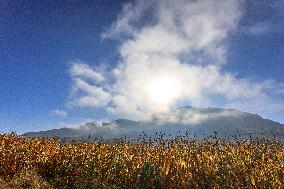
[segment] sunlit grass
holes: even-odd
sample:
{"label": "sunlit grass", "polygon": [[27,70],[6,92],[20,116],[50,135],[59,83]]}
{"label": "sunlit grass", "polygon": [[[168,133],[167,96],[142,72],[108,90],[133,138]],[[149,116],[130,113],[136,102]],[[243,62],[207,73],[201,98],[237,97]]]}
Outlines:
{"label": "sunlit grass", "polygon": [[276,141],[262,141],[258,140],[250,141],[237,141],[231,142],[220,139],[197,141],[181,137],[165,141],[161,136],[151,140],[139,140],[131,143],[122,139],[109,142],[100,141],[88,142],[74,142],[62,143],[57,139],[22,138],[14,134],[5,134],[0,136],[0,182],[3,188],[15,187],[22,188],[284,188],[284,147],[282,142]]}

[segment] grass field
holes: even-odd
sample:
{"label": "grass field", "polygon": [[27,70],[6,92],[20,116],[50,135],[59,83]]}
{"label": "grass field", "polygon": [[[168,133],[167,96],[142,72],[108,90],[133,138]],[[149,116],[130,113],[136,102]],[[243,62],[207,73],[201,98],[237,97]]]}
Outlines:
{"label": "grass field", "polygon": [[249,141],[227,141],[220,139],[196,141],[181,137],[175,139],[167,140],[158,135],[156,139],[140,139],[135,142],[129,142],[122,139],[111,142],[97,141],[91,142],[74,142],[62,143],[57,139],[24,138],[13,134],[2,134],[0,138],[0,188],[87,188],[280,188],[284,188],[284,142],[259,140]]}

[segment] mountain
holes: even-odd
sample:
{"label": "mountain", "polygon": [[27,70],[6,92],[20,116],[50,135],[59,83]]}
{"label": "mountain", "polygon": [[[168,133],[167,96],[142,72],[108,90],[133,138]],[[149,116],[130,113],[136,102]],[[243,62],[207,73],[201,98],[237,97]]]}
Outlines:
{"label": "mountain", "polygon": [[118,119],[108,123],[104,123],[100,124],[95,122],[90,122],[84,125],[81,125],[75,128],[65,128],[36,132],[29,132],[22,135],[24,136],[47,137],[56,136],[67,140],[72,139],[93,139],[102,137],[108,139],[117,138],[125,136],[132,138],[138,138],[141,134],[151,136],[158,134],[165,133],[165,138],[187,133],[189,137],[203,138],[215,135],[222,137],[231,139],[236,137],[239,138],[259,137],[284,139],[284,125],[261,117],[259,115],[247,113],[232,109],[212,108],[198,108],[187,106],[176,109],[173,113],[161,114],[154,115],[149,119],[145,121],[135,121],[124,119]]}

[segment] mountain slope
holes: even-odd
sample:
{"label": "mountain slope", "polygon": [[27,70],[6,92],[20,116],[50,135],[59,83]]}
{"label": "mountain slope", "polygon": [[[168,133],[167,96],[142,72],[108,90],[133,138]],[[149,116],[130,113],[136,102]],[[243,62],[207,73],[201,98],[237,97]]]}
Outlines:
{"label": "mountain slope", "polygon": [[49,137],[56,136],[67,139],[78,139],[97,138],[101,137],[110,139],[125,136],[133,138],[138,137],[143,133],[150,136],[160,132],[173,136],[188,131],[192,134],[189,136],[209,137],[207,136],[217,135],[220,137],[233,138],[237,136],[239,138],[258,137],[275,138],[284,138],[284,125],[261,117],[255,114],[247,113],[232,109],[210,108],[182,107],[171,113],[155,115],[150,119],[146,121],[135,121],[124,119],[120,119],[107,123],[99,124],[95,122],[91,122],[76,128],[64,128],[45,131],[24,133],[23,136]]}

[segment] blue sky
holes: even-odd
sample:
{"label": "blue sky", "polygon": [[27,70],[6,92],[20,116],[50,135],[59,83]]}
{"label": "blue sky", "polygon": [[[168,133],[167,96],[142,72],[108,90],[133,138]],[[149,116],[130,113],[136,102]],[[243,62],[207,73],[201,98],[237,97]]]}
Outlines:
{"label": "blue sky", "polygon": [[[167,109],[185,105],[228,107],[259,114],[264,117],[284,123],[284,76],[284,2],[280,0],[269,1],[245,1],[239,4],[234,1],[227,5],[219,4],[222,15],[210,17],[210,13],[216,11],[209,1],[205,0],[194,6],[182,0],[175,8],[168,8],[167,3],[144,1],[143,3],[134,1],[41,1],[18,2],[11,0],[2,0],[0,4],[0,132],[16,131],[21,133],[26,131],[43,130],[71,125],[91,120],[107,121],[119,117],[138,119]],[[209,84],[202,88],[190,87],[192,91],[184,91],[183,88],[191,84],[192,79],[185,78],[193,73],[197,78],[200,72],[216,76],[211,79],[214,90]],[[187,25],[204,23],[220,23],[209,28],[210,34],[205,29],[200,37]],[[172,14],[176,15],[178,21],[184,24],[183,29],[168,29],[178,24],[167,23],[170,19],[163,19]],[[158,77],[153,80],[154,86],[145,87],[147,83],[142,82],[141,78],[153,78],[152,70],[157,70]],[[183,3],[190,11],[193,6],[200,8],[200,12],[190,14],[183,12]],[[181,86],[175,89],[180,93],[171,93],[164,85]],[[167,36],[173,36],[168,42],[172,48],[156,46],[168,40]],[[153,63],[154,67],[145,67],[147,60],[167,63]],[[180,37],[184,28],[184,34],[189,31],[184,44]],[[142,69],[143,75],[136,74],[131,69]],[[160,39],[152,38],[155,32],[161,33]],[[163,91],[169,95],[159,98],[159,91]],[[204,83],[208,80],[201,77],[195,81]],[[169,78],[164,76],[168,69],[172,70]],[[187,70],[181,79],[178,75],[182,70]],[[132,62],[139,62],[144,56],[146,60],[138,65]],[[215,87],[225,82],[231,86]],[[250,96],[241,94],[251,89]],[[93,76],[102,75],[102,82]],[[133,92],[138,85],[140,93]],[[140,99],[147,101],[141,106]],[[239,91],[232,93],[231,87]],[[136,53],[142,55],[137,60]],[[223,10],[227,8],[232,9],[230,12]],[[137,97],[144,92],[146,96]],[[158,99],[162,101],[149,103]],[[215,32],[216,36],[210,36]]]}

